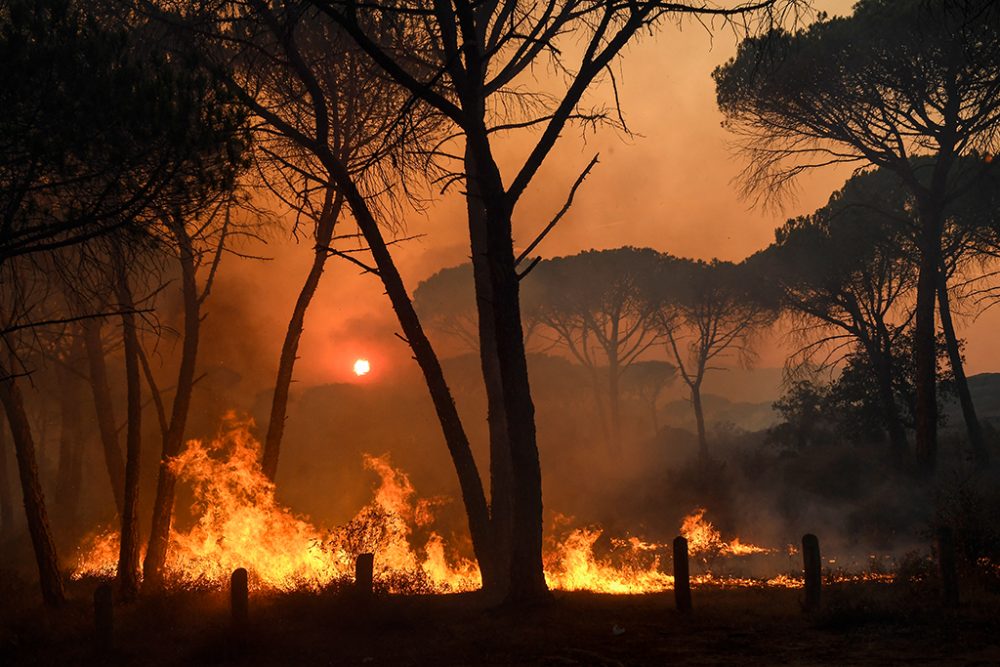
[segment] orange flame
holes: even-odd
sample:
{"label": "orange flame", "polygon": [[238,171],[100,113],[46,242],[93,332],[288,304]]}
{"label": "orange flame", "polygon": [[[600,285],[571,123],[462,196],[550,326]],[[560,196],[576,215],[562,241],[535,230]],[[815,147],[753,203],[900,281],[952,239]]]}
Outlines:
{"label": "orange flame", "polygon": [[728,542],[723,541],[720,533],[711,522],[707,521],[704,517],[707,510],[703,508],[697,508],[682,520],[681,535],[687,538],[689,553],[693,555],[702,555],[707,557],[726,556],[739,556],[762,553],[771,553],[775,550],[749,544],[742,543],[738,537]]}
{"label": "orange flame", "polygon": [[594,546],[602,534],[601,529],[575,529],[563,541],[550,545],[545,558],[546,579],[550,587],[563,590],[586,590],[603,593],[630,594],[667,590],[673,587],[673,577],[660,571],[659,556],[655,553],[661,545],[643,543],[636,538],[612,542],[611,554],[605,558],[595,557]]}
{"label": "orange flame", "polygon": [[[374,552],[376,584],[390,592],[444,592],[477,590],[482,582],[476,563],[455,553],[433,529],[435,509],[447,500],[441,498],[419,499],[407,474],[392,466],[388,456],[364,456],[364,466],[380,478],[371,501],[346,524],[325,532],[276,502],[274,485],[263,475],[258,462],[259,446],[250,433],[252,422],[228,414],[218,438],[210,442],[190,440],[185,450],[168,464],[179,480],[191,486],[195,500],[191,509],[196,521],[189,530],[171,529],[165,580],[172,588],[223,588],[235,568],[246,567],[253,590],[319,590],[352,580],[356,555]],[[670,546],[634,538],[601,540],[604,531],[596,527],[568,529],[572,519],[558,515],[555,533],[563,533],[562,539],[549,538],[544,555],[545,577],[551,588],[618,594],[639,594],[673,589],[673,576],[662,572],[661,559],[670,559]],[[681,533],[688,541],[689,553],[706,558],[735,557],[776,551],[733,539],[727,542],[705,516],[706,510],[700,507],[682,520]],[[114,578],[118,556],[118,533],[109,529],[84,543],[72,578]],[[802,587],[802,576],[780,575],[767,580],[703,574],[690,577],[693,585],[724,587],[767,586],[793,588]],[[870,574],[852,578],[845,574],[831,580],[885,581],[892,576]]]}
{"label": "orange flame", "polygon": [[[229,414],[220,437],[208,443],[193,439],[182,453],[169,463],[178,480],[192,484],[195,500],[191,513],[199,518],[189,531],[171,530],[165,579],[173,588],[224,587],[233,569],[247,567],[253,588],[286,591],[303,589],[316,591],[352,577],[355,555],[368,551],[376,553],[376,577],[392,591],[410,586],[437,591],[472,590],[481,585],[476,564],[457,558],[448,559],[443,539],[432,532],[420,556],[410,543],[412,525],[424,525],[433,520],[434,501],[417,500],[408,476],[392,467],[387,457],[365,456],[365,467],[380,475],[374,501],[360,511],[350,523],[326,534],[276,502],[274,485],[263,475],[258,462],[259,445],[250,434],[251,421],[239,421]],[[72,578],[114,576],[117,563],[118,533],[105,530],[85,545]]]}

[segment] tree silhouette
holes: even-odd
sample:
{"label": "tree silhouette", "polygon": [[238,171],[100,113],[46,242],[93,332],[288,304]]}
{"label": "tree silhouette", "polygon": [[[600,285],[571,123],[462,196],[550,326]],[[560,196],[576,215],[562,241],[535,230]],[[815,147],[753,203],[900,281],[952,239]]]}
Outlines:
{"label": "tree silhouette", "polygon": [[642,354],[657,342],[658,331],[654,322],[654,309],[645,297],[650,282],[655,276],[659,256],[654,250],[630,248],[588,252],[539,262],[525,282],[523,303],[525,314],[543,326],[542,337],[546,332],[579,363],[586,368],[591,377],[599,411],[605,426],[606,439],[612,451],[620,451],[621,424],[620,389],[623,375]]}
{"label": "tree silhouette", "polygon": [[[772,18],[770,10],[795,4],[766,0],[727,6],[689,5],[648,0],[620,3],[579,0],[530,3],[517,0],[479,4],[464,0],[416,5],[350,0],[312,0],[314,4],[335,20],[384,71],[410,94],[438,112],[454,129],[453,141],[442,141],[433,153],[446,169],[445,184],[464,181],[477,303],[481,364],[487,391],[490,435],[492,529],[503,559],[499,569],[509,572],[507,598],[514,603],[531,603],[549,597],[542,567],[542,493],[534,410],[527,370],[520,302],[520,263],[527,255],[514,253],[514,215],[519,202],[569,123],[620,123],[621,115],[609,109],[581,107],[585,95],[639,32],[673,16],[761,18]],[[500,137],[535,132],[524,158],[502,169],[496,149]],[[414,34],[417,48],[397,49],[383,43],[370,28],[387,24]],[[535,69],[546,63],[560,74],[548,85],[529,85]],[[567,207],[577,186],[596,161],[596,156],[582,171],[568,196]],[[553,227],[549,223],[538,238]]]}
{"label": "tree silhouette", "polygon": [[[261,122],[262,130],[287,145],[273,154],[280,159],[290,147],[300,152],[297,161],[288,160],[287,168],[303,167],[298,177],[340,192],[348,206],[374,265],[331,247],[329,251],[347,259],[379,278],[426,381],[462,490],[475,553],[487,587],[492,583],[494,555],[488,504],[466,434],[436,354],[419,320],[381,228],[393,222],[391,200],[382,196],[387,188],[401,187],[402,176],[413,174],[412,155],[422,158],[418,165],[427,165],[421,154],[410,151],[411,141],[422,142],[426,131],[421,110],[413,108],[410,94],[394,94],[391,81],[376,77],[365,84],[368,97],[355,98],[352,103],[363,126],[366,111],[370,106],[389,125],[363,128],[359,140],[383,148],[354,164],[340,151],[337,102],[342,92],[336,83],[351,72],[329,73],[325,69],[350,62],[351,45],[342,43],[339,29],[304,2],[275,7],[259,2],[219,2],[207,4],[194,13],[178,12],[161,16],[188,36],[189,46],[214,63],[215,71],[227,79],[229,87]],[[344,58],[328,58],[321,39],[308,52],[298,38],[298,30],[306,24],[315,38],[330,39],[326,46],[343,50]],[[385,29],[379,40],[387,43],[410,37],[384,22],[372,29]],[[288,87],[284,95],[257,95],[268,80]]]}
{"label": "tree silhouette", "polygon": [[903,467],[910,452],[896,395],[894,369],[899,365],[900,344],[913,316],[911,299],[918,272],[912,260],[907,230],[895,216],[901,211],[885,204],[892,199],[881,189],[876,190],[883,195],[878,202],[857,192],[872,184],[869,174],[854,180],[832,196],[828,204],[811,215],[791,220],[776,231],[776,243],[746,261],[780,292],[781,305],[790,313],[807,345],[798,354],[798,363],[815,366],[824,368],[843,359],[845,348],[864,357],[866,366],[873,374],[882,416],[896,464]]}
{"label": "tree silhouette", "polygon": [[[918,379],[916,455],[924,472],[934,468],[937,448],[937,404],[935,396],[935,304],[938,290],[946,207],[957,194],[955,171],[961,169],[959,158],[975,151],[993,153],[1000,121],[1000,7],[987,0],[970,0],[962,3],[861,0],[851,16],[820,20],[795,34],[780,30],[742,42],[736,57],[714,72],[719,105],[730,128],[740,137],[749,162],[743,178],[749,192],[775,191],[805,170],[836,164],[875,165],[896,173],[915,198],[920,229],[917,247],[920,259],[916,301],[914,350]],[[909,159],[920,154],[934,160],[919,166]]]}
{"label": "tree silhouette", "polygon": [[[997,171],[978,157],[960,158],[951,178],[958,180],[949,186],[956,194],[945,207],[941,244],[941,266],[938,274],[937,303],[942,333],[951,367],[952,382],[960,403],[973,456],[981,463],[987,462],[988,458],[981,427],[967,382],[953,315],[953,301],[966,301],[961,298],[971,283],[979,290],[988,289],[993,258],[988,239],[996,225]],[[852,177],[845,186],[833,214],[853,218],[864,217],[875,227],[874,234],[886,236],[886,240],[898,246],[898,261],[909,261],[915,277],[918,269],[915,258],[919,256],[920,228],[917,205],[911,192],[894,173],[881,169]],[[913,158],[914,169],[923,174],[930,173],[929,158]]]}
{"label": "tree silhouette", "polygon": [[745,266],[717,260],[706,262],[664,256],[660,262],[656,276],[647,298],[654,311],[654,320],[679,375],[688,387],[696,422],[700,456],[705,460],[710,457],[702,400],[702,387],[707,373],[720,368],[714,364],[727,355],[736,354],[746,363],[753,358],[753,338],[760,328],[767,325],[773,317],[769,303],[763,296],[751,271]]}
{"label": "tree silhouette", "polygon": [[[51,294],[56,277],[55,250],[74,252],[121,234],[143,235],[153,209],[169,198],[182,200],[231,183],[232,166],[241,144],[240,117],[194,63],[163,58],[164,35],[135,14],[107,4],[46,0],[8,3],[0,15],[0,48],[4,61],[0,91],[6,111],[0,122],[0,267],[7,275],[0,290],[4,345],[9,354],[0,373],[4,405],[15,441],[29,527],[32,533],[44,599],[48,604],[60,603],[63,591],[35,459],[34,441],[17,378],[27,370],[20,355],[34,343],[32,332],[110,313],[99,311],[49,314],[60,301],[40,300],[37,294]],[[131,476],[116,470],[112,475],[117,505],[124,518],[130,495],[125,480],[138,481],[134,464]],[[110,451],[108,465],[120,463]],[[119,307],[117,314],[130,316]]]}

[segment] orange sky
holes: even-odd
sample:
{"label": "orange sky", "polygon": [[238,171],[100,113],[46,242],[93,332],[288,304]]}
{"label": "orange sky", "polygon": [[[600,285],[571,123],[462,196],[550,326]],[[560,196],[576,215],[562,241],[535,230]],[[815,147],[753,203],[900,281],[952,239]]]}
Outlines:
{"label": "orange sky", "polygon": [[[619,87],[627,123],[636,136],[630,139],[606,131],[582,141],[577,131],[567,131],[516,211],[516,242],[527,244],[563,203],[569,186],[594,153],[600,153],[600,162],[577,196],[573,209],[538,249],[543,256],[555,256],[587,249],[626,245],[649,246],[683,256],[738,260],[771,242],[774,228],[788,217],[816,209],[850,175],[848,170],[824,170],[800,179],[797,198],[780,211],[753,209],[739,198],[734,181],[743,163],[730,151],[730,136],[721,127],[710,72],[736,52],[736,36],[722,31],[712,39],[700,25],[688,23],[681,28],[668,26],[630,48],[622,61]],[[409,352],[393,332],[399,330],[376,277],[359,275],[357,267],[332,259],[307,320],[296,377],[307,384],[352,379],[351,365],[358,356],[372,360],[371,382],[409,360]],[[273,373],[287,318],[309,262],[310,244],[292,242],[285,231],[275,231],[267,247],[251,250],[275,258],[267,262],[230,261],[221,273],[207,326],[228,325],[235,317],[240,295],[251,294],[250,314],[243,313],[236,340],[228,337],[215,354],[254,354],[260,372]],[[412,293],[418,282],[443,267],[468,261],[467,235],[462,201],[452,195],[420,214],[409,217],[405,233],[426,235],[397,248],[396,259]],[[975,322],[965,321],[961,335],[967,338],[968,370],[974,374],[1000,367],[992,341],[1000,316],[991,310]],[[774,341],[761,350],[760,366],[780,367],[788,350]],[[523,138],[498,147],[501,160],[513,160],[525,144]],[[815,3],[833,14],[848,11],[852,3],[846,0]],[[591,99],[596,103],[610,101],[609,91],[599,90]]]}

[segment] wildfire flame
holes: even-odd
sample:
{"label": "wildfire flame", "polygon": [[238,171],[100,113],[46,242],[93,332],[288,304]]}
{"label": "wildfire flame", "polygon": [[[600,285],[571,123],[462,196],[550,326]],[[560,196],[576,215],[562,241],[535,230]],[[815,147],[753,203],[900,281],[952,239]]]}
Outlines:
{"label": "wildfire flame", "polygon": [[[418,500],[407,475],[391,466],[388,457],[365,456],[365,467],[380,475],[373,501],[344,526],[326,533],[276,502],[274,485],[263,475],[258,462],[259,445],[250,433],[251,422],[237,420],[230,414],[219,438],[210,442],[191,440],[184,451],[169,464],[179,481],[192,484],[195,500],[191,513],[199,518],[190,531],[171,530],[165,580],[175,588],[222,587],[236,567],[246,567],[250,575],[251,588],[284,591],[305,589],[314,591],[353,578],[354,559],[360,552],[376,552],[376,576],[391,592],[411,587],[439,591],[476,589],[481,584],[475,563],[447,556],[443,539],[433,531],[419,554],[411,545],[411,526],[427,525],[433,518],[434,501]],[[85,545],[72,578],[115,576],[119,536],[116,531],[104,531]]]}
{"label": "wildfire flame", "polygon": [[[477,563],[456,553],[433,528],[436,508],[447,501],[443,498],[419,499],[407,474],[392,466],[389,456],[364,456],[364,466],[379,477],[371,501],[345,525],[324,531],[276,502],[274,485],[263,475],[258,462],[260,446],[250,433],[252,422],[228,414],[218,438],[209,442],[194,440],[169,464],[179,481],[190,485],[195,499],[191,511],[196,520],[189,530],[172,529],[164,580],[173,588],[223,588],[235,568],[246,567],[253,590],[320,590],[352,580],[355,557],[361,553],[375,553],[376,584],[390,592],[453,592],[479,589],[481,581]],[[545,575],[550,588],[617,594],[639,594],[673,589],[673,576],[662,572],[661,559],[670,559],[670,545],[643,541],[635,537],[602,540],[603,530],[595,527],[569,529],[572,519],[558,515],[544,554]],[[727,542],[705,517],[706,509],[698,508],[682,520],[681,533],[688,541],[689,553],[705,559],[771,553],[775,550],[741,542],[738,537]],[[116,573],[119,540],[117,531],[107,530],[92,537],[81,547],[73,578],[113,578]],[[802,587],[801,576],[782,575],[766,580],[692,573],[691,584],[727,587],[747,586]],[[854,579],[885,581],[892,576],[868,573]]]}
{"label": "wildfire flame", "polygon": [[636,538],[612,542],[612,555],[601,560],[595,556],[594,545],[602,534],[601,529],[575,529],[563,540],[550,544],[545,560],[546,580],[551,588],[566,590],[588,590],[596,592],[618,594],[632,594],[671,589],[673,585],[673,577],[660,571],[657,551],[661,545],[643,543]]}
{"label": "wildfire flame", "polygon": [[718,556],[739,556],[763,553],[772,553],[776,550],[742,543],[738,537],[729,542],[723,541],[720,533],[711,522],[705,520],[704,516],[707,510],[703,508],[698,508],[683,519],[680,534],[687,539],[689,552],[693,555]]}

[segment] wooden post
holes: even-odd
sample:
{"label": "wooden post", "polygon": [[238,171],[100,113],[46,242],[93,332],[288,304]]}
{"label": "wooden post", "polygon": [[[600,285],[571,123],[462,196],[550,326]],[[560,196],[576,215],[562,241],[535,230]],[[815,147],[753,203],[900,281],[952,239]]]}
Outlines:
{"label": "wooden post", "polygon": [[688,544],[686,538],[679,536],[673,540],[673,560],[674,592],[676,609],[682,613],[689,613],[692,609],[692,603],[690,585]]}
{"label": "wooden post", "polygon": [[355,576],[355,591],[359,596],[367,598],[373,593],[374,554],[370,553],[363,553],[358,555],[356,559]]}
{"label": "wooden post", "polygon": [[821,573],[822,565],[818,537],[812,534],[805,534],[802,539],[802,550],[804,566],[805,590],[805,597],[804,610],[809,611],[819,610],[821,599]]}
{"label": "wooden post", "polygon": [[955,550],[952,530],[947,527],[940,527],[936,534],[936,547],[938,559],[938,566],[942,589],[942,600],[945,605],[951,607],[959,606],[959,593]]}
{"label": "wooden post", "polygon": [[248,619],[248,571],[244,568],[238,568],[232,573],[231,580],[231,609],[233,625],[239,629],[246,626]]}
{"label": "wooden post", "polygon": [[99,652],[104,653],[109,652],[113,646],[113,600],[112,585],[105,583],[98,586],[94,593],[94,610],[97,648]]}

